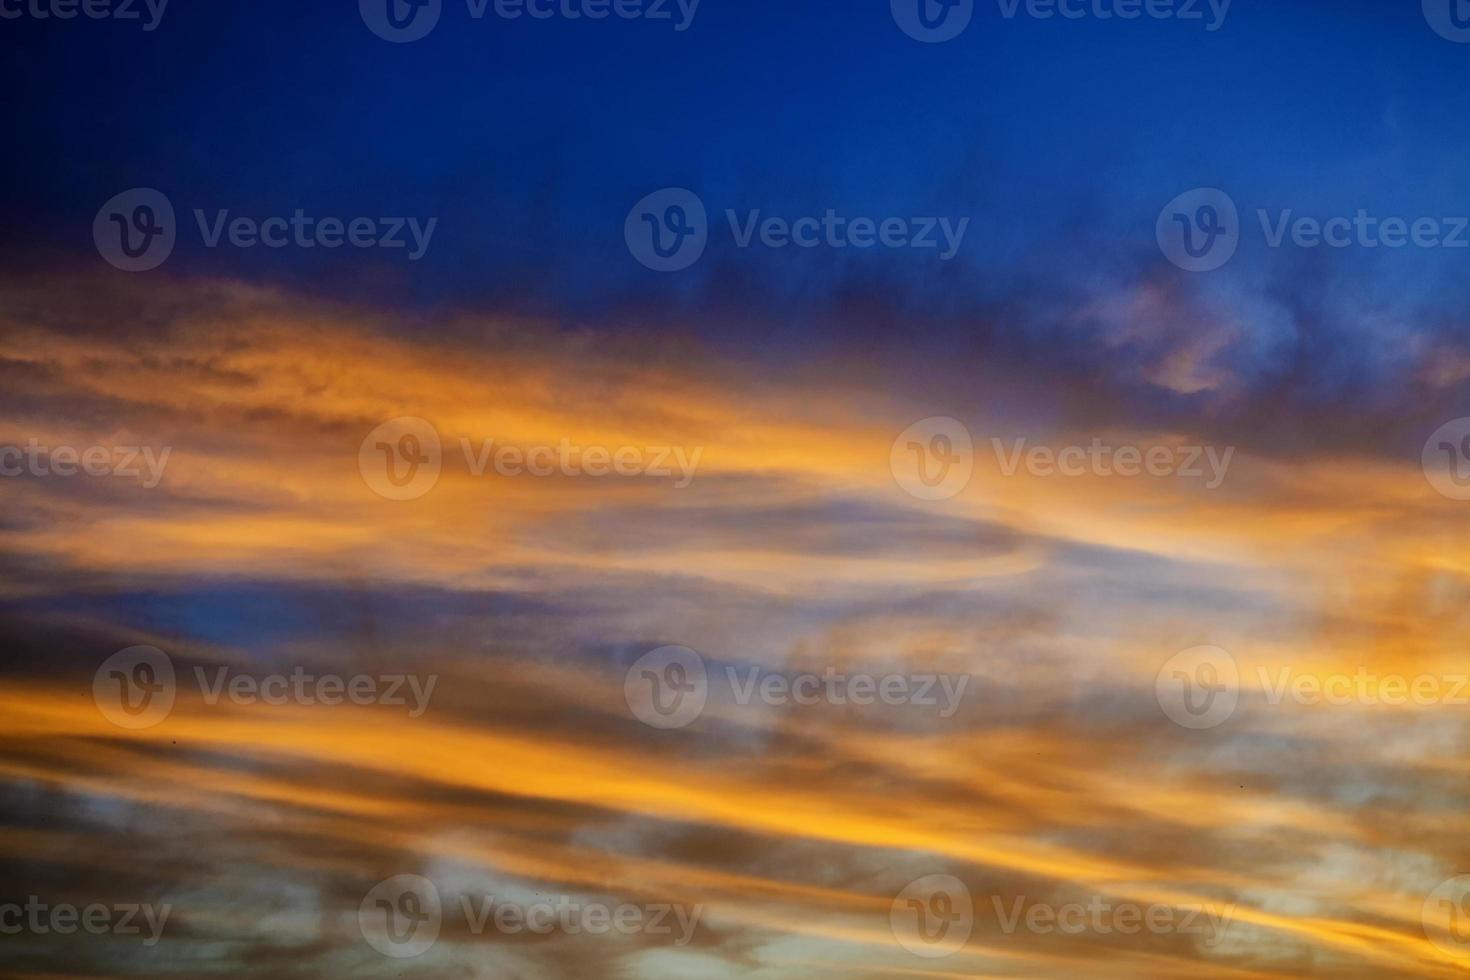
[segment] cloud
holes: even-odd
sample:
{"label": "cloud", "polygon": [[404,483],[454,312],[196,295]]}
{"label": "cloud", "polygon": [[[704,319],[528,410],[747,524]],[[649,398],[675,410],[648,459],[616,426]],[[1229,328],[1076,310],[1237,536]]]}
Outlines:
{"label": "cloud", "polygon": [[[3,607],[9,681],[0,695],[0,781],[8,802],[0,853],[18,879],[47,894],[178,900],[176,931],[152,953],[112,941],[69,956],[72,971],[186,976],[208,955],[246,975],[392,974],[353,926],[358,901],[379,880],[402,872],[441,877],[448,887],[704,906],[705,924],[683,952],[644,934],[601,945],[569,934],[533,941],[452,928],[427,961],[439,975],[469,975],[484,961],[523,975],[702,970],[743,974],[1060,975],[1091,962],[1099,975],[1452,975],[1454,959],[1425,941],[1419,917],[1424,896],[1465,861],[1452,822],[1463,809],[1462,723],[1452,708],[1271,704],[1260,668],[1322,677],[1355,670],[1452,672],[1470,569],[1442,536],[1459,512],[1370,427],[1304,454],[1237,426],[1230,399],[1253,384],[1233,353],[1238,324],[1177,344],[1169,327],[1184,300],[1169,289],[1090,311],[1169,393],[1153,403],[1085,414],[1101,390],[1050,393],[1046,372],[993,368],[996,384],[976,387],[967,365],[875,388],[873,366],[733,364],[687,338],[673,347],[591,331],[558,334],[470,316],[417,335],[361,311],[232,285],[164,284],[107,314],[96,296],[11,305],[1,445],[172,447],[162,481],[46,474],[0,479]],[[1183,446],[1239,434],[1228,478],[1215,490],[1179,477],[1008,473],[992,444]],[[994,904],[1089,901],[1233,906],[1230,942],[1206,946],[1189,935],[1048,934],[1000,929]],[[421,717],[390,706],[208,702],[197,671],[258,678],[299,668],[310,673],[435,675],[435,695]],[[726,677],[750,669],[776,679],[828,672],[966,677],[970,686],[952,718],[911,705],[740,703]],[[644,476],[476,474],[457,440],[519,446],[698,446],[701,466],[687,488]],[[929,971],[893,942],[888,905],[910,880],[935,872],[965,880],[981,913],[971,945]],[[1242,671],[1240,708],[1216,731],[1184,731],[1163,716],[1153,684],[1171,654],[1205,642],[1229,648]],[[903,491],[890,468],[891,444],[917,417],[961,415],[975,436],[974,477],[951,501],[921,501]],[[648,650],[668,643],[696,648],[715,679],[704,713],[685,730],[640,724],[625,701],[625,670]],[[113,726],[92,703],[93,672],[112,652],[143,642],[167,650],[181,682],[174,711],[153,729]],[[418,500],[384,500],[359,468],[359,446],[380,422],[404,414],[430,420],[446,449],[438,484]],[[58,950],[33,935],[19,961],[34,972]]]}

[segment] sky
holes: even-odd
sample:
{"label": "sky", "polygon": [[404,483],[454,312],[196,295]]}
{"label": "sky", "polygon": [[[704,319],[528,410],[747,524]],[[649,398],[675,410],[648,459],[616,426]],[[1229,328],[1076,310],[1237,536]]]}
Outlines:
{"label": "sky", "polygon": [[14,150],[0,164],[0,972],[21,978],[180,977],[1458,977],[1470,964],[1467,517],[1470,498],[1470,200],[1465,193],[1470,11],[1462,0],[816,2],[456,0],[225,4],[0,0],[0,115]]}

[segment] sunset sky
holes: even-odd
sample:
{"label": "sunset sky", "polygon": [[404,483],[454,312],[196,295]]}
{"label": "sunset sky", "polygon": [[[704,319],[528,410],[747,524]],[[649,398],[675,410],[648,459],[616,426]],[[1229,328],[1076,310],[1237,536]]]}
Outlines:
{"label": "sunset sky", "polygon": [[[140,19],[43,16],[51,0],[0,0],[7,153],[0,182],[0,974],[29,980],[102,977],[443,978],[1459,977],[1470,969],[1470,273],[1470,10],[1429,0],[1193,3],[1202,16],[1102,17],[1129,0],[1067,0],[1076,17],[1038,16],[1026,3],[667,1],[668,16],[569,16],[598,0],[529,0],[547,17],[511,17],[474,3],[135,4]],[[1206,202],[1230,201],[1219,267],[1193,272],[1169,228],[1208,234]],[[704,250],[669,259],[638,235],[645,223],[680,243],[695,230]],[[485,911],[573,910],[542,932]],[[322,220],[365,221],[362,243],[323,244]],[[57,928],[56,908],[105,914],[106,926]],[[934,17],[970,17],[956,36],[920,38]],[[909,238],[857,245],[859,218]],[[422,38],[391,37],[393,24],[438,15]],[[292,678],[340,679],[332,704]],[[1353,237],[1314,245],[1301,217]],[[1427,231],[1391,247],[1388,220]]]}

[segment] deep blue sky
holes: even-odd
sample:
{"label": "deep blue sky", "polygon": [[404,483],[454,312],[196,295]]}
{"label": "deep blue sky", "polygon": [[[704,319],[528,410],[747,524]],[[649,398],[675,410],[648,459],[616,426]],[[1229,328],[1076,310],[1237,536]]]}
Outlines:
{"label": "deep blue sky", "polygon": [[[1034,306],[1034,299],[1155,274],[1154,221],[1163,202],[1195,186],[1225,187],[1248,213],[1258,206],[1316,214],[1452,215],[1470,212],[1463,172],[1470,114],[1470,46],[1447,43],[1428,28],[1418,2],[1235,2],[1217,33],[1196,22],[1003,19],[995,0],[979,0],[970,29],[948,44],[917,44],[896,27],[887,3],[704,0],[688,32],[661,22],[471,19],[462,0],[448,0],[436,31],[415,44],[389,45],[366,30],[354,2],[241,4],[173,0],[156,32],[113,21],[0,20],[6,129],[14,141],[3,165],[4,244],[20,267],[95,261],[89,223],[104,200],[131,186],[158,186],[185,216],[194,207],[265,217],[301,207],[316,215],[414,215],[440,218],[429,255],[410,265],[396,252],[204,249],[189,235],[170,262],[169,272],[261,279],[397,307],[517,310],[576,320],[700,320],[722,324],[782,321],[798,332],[832,315],[961,317]],[[670,184],[694,188],[717,217],[728,207],[793,217],[809,214],[970,216],[972,223],[957,261],[937,264],[931,253],[735,250],[719,235],[696,268],[671,276],[643,270],[623,247],[622,218],[640,196]],[[1413,317],[1449,316],[1465,299],[1466,253],[1268,255],[1250,240],[1222,281],[1346,268]]]}

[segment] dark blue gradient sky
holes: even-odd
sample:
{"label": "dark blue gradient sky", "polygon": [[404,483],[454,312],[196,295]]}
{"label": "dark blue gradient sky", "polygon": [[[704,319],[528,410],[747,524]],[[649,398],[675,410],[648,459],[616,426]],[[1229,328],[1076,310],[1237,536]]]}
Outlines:
{"label": "dark blue gradient sky", "polygon": [[[23,134],[0,182],[4,249],[12,268],[100,267],[88,230],[98,206],[127,187],[158,186],[192,229],[192,209],[238,215],[435,216],[433,246],[418,263],[384,250],[204,249],[197,234],[182,234],[169,274],[249,280],[420,316],[459,312],[529,315],[570,326],[688,333],[765,358],[853,352],[855,344],[1024,361],[1031,368],[1109,376],[1183,337],[1213,347],[1211,370],[1257,395],[1284,384],[1332,407],[1407,400],[1427,352],[1463,346],[1470,249],[1267,249],[1254,213],[1446,217],[1470,212],[1463,176],[1470,108],[1470,49],[1434,34],[1416,2],[1234,2],[1218,31],[1199,21],[1006,18],[997,2],[978,3],[969,30],[948,44],[919,44],[897,29],[887,3],[702,2],[685,32],[668,22],[472,19],[463,0],[447,0],[439,26],[423,41],[390,45],[367,30],[355,4],[208,4],[174,0],[156,31],[110,21],[5,20],[8,55],[0,64],[11,133]],[[725,209],[795,218],[831,208],[846,216],[951,216],[971,223],[953,262],[916,249],[741,249],[723,232]],[[1158,211],[1179,192],[1214,185],[1239,204],[1245,232],[1237,259],[1212,275],[1188,274],[1166,263],[1153,238]],[[639,266],[623,243],[623,219],[635,200],[668,185],[697,191],[717,226],[704,259],[670,276]],[[1139,289],[1150,289],[1148,339],[1139,351]]]}

